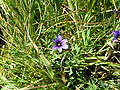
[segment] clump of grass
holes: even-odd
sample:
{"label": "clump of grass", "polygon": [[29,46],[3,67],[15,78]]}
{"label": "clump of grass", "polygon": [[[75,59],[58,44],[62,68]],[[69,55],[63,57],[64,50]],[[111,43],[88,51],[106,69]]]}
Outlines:
{"label": "clump of grass", "polygon": [[[117,14],[119,11],[119,2],[113,0],[108,2],[106,1],[98,1],[94,0],[92,1],[86,0],[88,1],[70,0],[25,0],[2,0],[0,6],[2,7],[0,19],[0,27],[3,34],[0,39],[4,41],[5,43],[0,50],[1,54],[0,55],[0,85],[2,89],[59,89],[63,90],[68,89],[83,89],[87,90],[94,89],[119,89],[120,83],[120,73],[119,68],[120,70],[119,62],[120,64],[119,57],[119,44],[115,43],[115,44],[111,42],[113,37],[112,36],[111,31],[119,30],[119,14]],[[61,54],[56,50],[53,51],[52,48],[53,44],[52,39],[56,37],[56,35],[60,35],[64,38],[68,40],[67,44],[70,46],[67,50],[63,50]],[[114,14],[113,11],[111,11],[115,9],[117,10]]]}

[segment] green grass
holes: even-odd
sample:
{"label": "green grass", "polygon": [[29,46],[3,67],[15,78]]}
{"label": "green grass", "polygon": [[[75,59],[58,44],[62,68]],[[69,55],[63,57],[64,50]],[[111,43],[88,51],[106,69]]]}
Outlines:
{"label": "green grass", "polygon": [[[120,89],[120,57],[119,53],[120,47],[119,43],[112,43],[113,36],[111,32],[112,31],[120,30],[120,15],[119,17],[120,5],[119,0],[58,0],[0,0],[0,7],[3,7],[0,11],[0,28],[3,34],[0,37],[5,43],[0,50],[0,82],[1,90],[8,90],[6,89],[15,90],[24,90],[28,89],[37,90],[70,90],[109,90]],[[69,48],[60,53],[56,50],[53,51],[52,48],[53,44],[52,39],[55,39],[57,35],[61,35],[64,38],[68,39],[68,42]],[[111,11],[116,8],[117,12],[115,14]],[[111,48],[113,45],[114,49]]]}

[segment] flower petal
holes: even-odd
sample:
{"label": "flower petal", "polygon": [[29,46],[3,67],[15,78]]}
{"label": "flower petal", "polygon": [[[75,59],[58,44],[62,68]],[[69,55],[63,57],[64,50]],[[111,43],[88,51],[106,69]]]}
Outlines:
{"label": "flower petal", "polygon": [[62,51],[62,47],[59,47],[58,50],[61,54]]}
{"label": "flower petal", "polygon": [[120,37],[120,31],[117,32],[119,32],[118,34]]}
{"label": "flower petal", "polygon": [[65,44],[61,47],[64,49],[68,49],[68,45],[66,44]]}
{"label": "flower petal", "polygon": [[117,38],[119,35],[119,31],[112,31],[112,33],[114,36],[114,38]]}
{"label": "flower petal", "polygon": [[57,40],[56,38],[57,42],[61,42],[62,38],[62,36],[61,35],[57,35]]}
{"label": "flower petal", "polygon": [[52,39],[52,40],[56,45],[57,41],[56,39]]}
{"label": "flower petal", "polygon": [[63,39],[61,42],[62,45],[66,44],[67,40],[68,39]]}
{"label": "flower petal", "polygon": [[113,42],[117,42],[118,40],[119,39],[115,38],[114,37]]}
{"label": "flower petal", "polygon": [[55,45],[53,45],[52,48],[52,50],[58,49],[59,48]]}

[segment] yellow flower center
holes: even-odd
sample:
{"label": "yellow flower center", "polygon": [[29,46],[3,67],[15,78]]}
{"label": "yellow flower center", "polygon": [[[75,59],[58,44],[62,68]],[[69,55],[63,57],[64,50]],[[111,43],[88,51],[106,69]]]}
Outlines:
{"label": "yellow flower center", "polygon": [[57,46],[61,46],[60,42],[59,44],[58,42]]}
{"label": "yellow flower center", "polygon": [[120,36],[116,39],[120,40]]}

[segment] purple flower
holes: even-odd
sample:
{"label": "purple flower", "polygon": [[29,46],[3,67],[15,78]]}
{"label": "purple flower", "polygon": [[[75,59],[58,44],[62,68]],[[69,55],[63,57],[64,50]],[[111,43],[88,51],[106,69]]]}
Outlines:
{"label": "purple flower", "polygon": [[52,50],[58,49],[59,52],[62,52],[62,49],[68,49],[68,45],[66,44],[67,40],[68,39],[63,39],[62,41],[62,36],[61,35],[57,35],[56,39],[52,39],[52,41],[56,44],[52,46]]}
{"label": "purple flower", "polygon": [[120,31],[112,31],[113,36],[114,34],[113,42],[120,41]]}
{"label": "purple flower", "polygon": [[117,12],[115,8],[114,10],[111,11],[114,13],[116,13]]}

